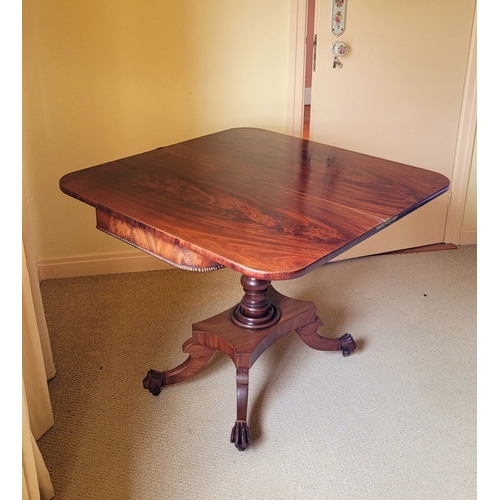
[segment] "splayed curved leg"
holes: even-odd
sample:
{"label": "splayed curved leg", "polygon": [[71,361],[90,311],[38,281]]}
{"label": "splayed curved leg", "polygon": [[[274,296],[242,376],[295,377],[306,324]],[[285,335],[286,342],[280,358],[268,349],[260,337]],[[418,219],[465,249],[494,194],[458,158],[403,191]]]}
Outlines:
{"label": "splayed curved leg", "polygon": [[356,348],[356,344],[352,336],[347,333],[338,338],[327,338],[319,335],[317,331],[323,324],[320,318],[317,316],[315,321],[309,324],[299,328],[296,331],[302,340],[309,346],[317,350],[330,351],[342,351],[344,357],[349,356],[352,351]]}
{"label": "splayed curved leg", "polygon": [[251,441],[250,432],[247,422],[248,392],[249,374],[249,368],[237,368],[236,374],[237,388],[237,419],[231,433],[230,442],[234,444],[239,451],[244,451]]}
{"label": "splayed curved leg", "polygon": [[143,387],[151,392],[155,396],[159,395],[162,387],[185,381],[197,375],[207,364],[214,353],[215,349],[205,346],[194,344],[193,338],[189,338],[183,345],[183,352],[189,353],[189,357],[180,365],[173,369],[161,372],[154,370],[149,370],[147,375],[143,380]]}

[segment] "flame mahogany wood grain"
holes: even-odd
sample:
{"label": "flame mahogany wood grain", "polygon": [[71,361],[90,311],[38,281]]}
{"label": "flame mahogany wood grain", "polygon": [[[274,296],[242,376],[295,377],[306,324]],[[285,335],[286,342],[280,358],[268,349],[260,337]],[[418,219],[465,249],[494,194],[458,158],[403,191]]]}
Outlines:
{"label": "flame mahogany wood grain", "polygon": [[162,240],[162,245],[171,244],[243,274],[265,280],[279,280],[297,278],[341,253],[431,200],[448,189],[449,181],[440,174],[414,167],[260,129],[240,128],[228,130],[67,174],[60,181],[61,190],[112,217]]}
{"label": "flame mahogany wood grain", "polygon": [[179,246],[165,238],[164,234],[153,229],[149,230],[142,227],[120,219],[97,209],[96,212],[97,228],[105,232],[137,247],[151,254],[176,266],[188,270],[201,271],[216,270],[222,266],[204,256],[198,254],[186,248]]}

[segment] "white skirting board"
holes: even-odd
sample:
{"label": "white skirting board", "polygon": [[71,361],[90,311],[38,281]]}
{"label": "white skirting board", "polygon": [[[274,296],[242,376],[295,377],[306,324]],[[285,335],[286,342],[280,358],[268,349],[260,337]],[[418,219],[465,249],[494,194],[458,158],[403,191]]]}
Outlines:
{"label": "white skirting board", "polygon": [[460,245],[472,245],[477,244],[477,226],[465,226],[461,228],[460,239]]}
{"label": "white skirting board", "polygon": [[149,255],[143,252],[136,250],[133,251],[85,255],[81,255],[64,258],[42,259],[37,259],[38,275],[39,281],[50,279],[68,278],[72,277],[133,272],[137,272],[170,269],[174,267],[157,258]]}
{"label": "white skirting board", "polygon": [[[133,251],[84,255],[74,256],[65,258],[37,259],[38,275],[39,281],[50,279],[68,278],[82,276],[161,270],[171,269],[174,267],[156,258],[138,250]],[[468,245],[477,244],[477,226],[466,226],[462,228],[459,245]]]}

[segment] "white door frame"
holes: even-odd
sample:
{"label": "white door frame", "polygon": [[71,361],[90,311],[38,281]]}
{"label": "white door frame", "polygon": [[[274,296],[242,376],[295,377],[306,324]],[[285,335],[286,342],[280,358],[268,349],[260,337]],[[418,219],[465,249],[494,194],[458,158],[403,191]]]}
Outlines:
{"label": "white door frame", "polygon": [[468,58],[457,138],[455,148],[455,154],[450,189],[451,193],[445,231],[445,241],[459,245],[466,202],[469,177],[473,153],[474,143],[476,135],[477,115],[477,30],[476,12],[475,8]]}
{"label": "white door frame", "polygon": [[[450,183],[449,206],[443,242],[459,245],[466,200],[468,183],[472,158],[477,119],[476,104],[477,96],[477,23],[475,10],[469,50],[468,60],[457,136],[456,140],[454,161]],[[302,137],[303,123],[306,51],[307,0],[290,0],[290,48],[287,125],[286,130],[287,134],[297,137]]]}
{"label": "white door frame", "polygon": [[306,52],[307,5],[307,0],[290,0],[290,34],[288,100],[287,125],[286,130],[287,134],[301,138],[303,133],[304,103]]}

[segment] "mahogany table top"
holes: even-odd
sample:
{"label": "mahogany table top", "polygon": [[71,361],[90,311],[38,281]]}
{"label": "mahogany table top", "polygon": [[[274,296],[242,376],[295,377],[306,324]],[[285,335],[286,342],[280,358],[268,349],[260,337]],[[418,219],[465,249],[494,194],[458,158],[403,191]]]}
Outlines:
{"label": "mahogany table top", "polygon": [[448,190],[450,180],[438,173],[261,129],[235,128],[66,174],[59,182],[63,192],[96,208],[98,228],[180,267],[197,270],[206,270],[224,266],[251,277],[267,280],[291,279],[302,275],[338,255]]}

